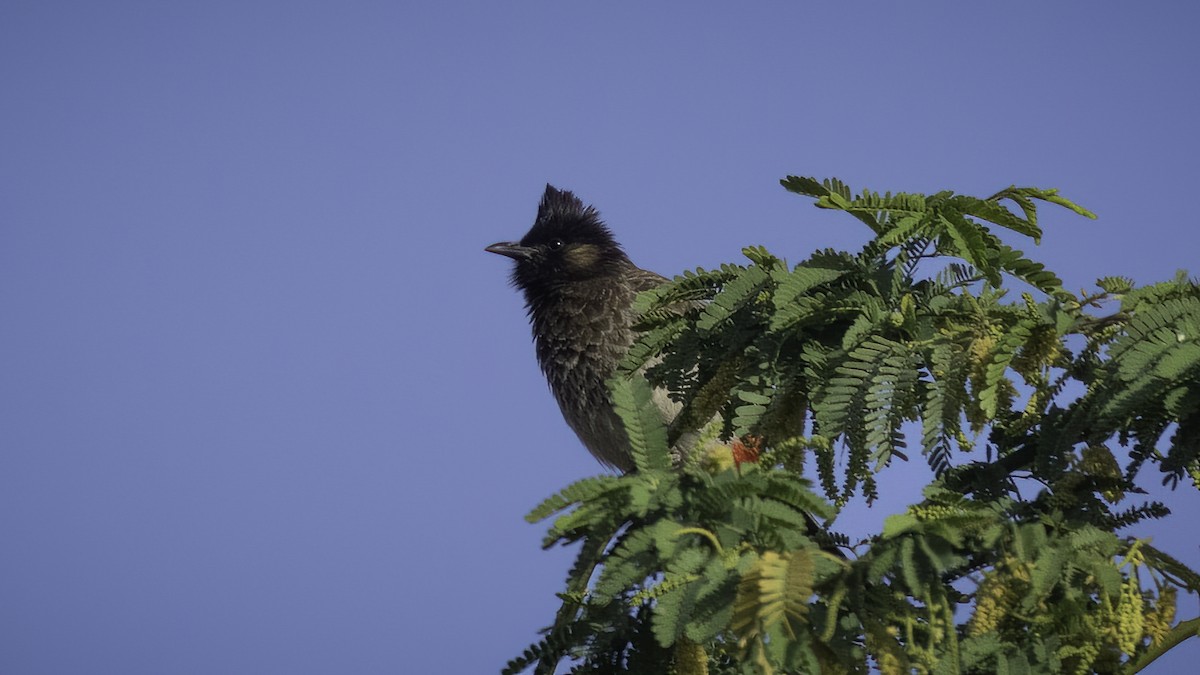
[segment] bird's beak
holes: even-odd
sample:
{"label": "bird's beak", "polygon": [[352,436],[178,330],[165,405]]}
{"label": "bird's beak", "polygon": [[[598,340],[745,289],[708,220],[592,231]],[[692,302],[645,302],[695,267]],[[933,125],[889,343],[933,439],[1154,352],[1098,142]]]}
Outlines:
{"label": "bird's beak", "polygon": [[523,246],[516,242],[500,242],[489,246],[484,249],[485,251],[505,256],[518,261],[529,259],[532,255],[534,248]]}

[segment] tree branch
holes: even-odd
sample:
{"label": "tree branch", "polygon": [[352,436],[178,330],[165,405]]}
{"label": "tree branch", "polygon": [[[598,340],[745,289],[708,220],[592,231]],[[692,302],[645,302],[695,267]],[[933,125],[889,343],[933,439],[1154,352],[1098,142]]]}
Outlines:
{"label": "tree branch", "polygon": [[1130,675],[1141,671],[1165,653],[1190,637],[1200,637],[1200,616],[1180,623],[1165,636],[1162,641],[1151,645],[1148,650],[1137,659],[1126,666],[1124,672]]}

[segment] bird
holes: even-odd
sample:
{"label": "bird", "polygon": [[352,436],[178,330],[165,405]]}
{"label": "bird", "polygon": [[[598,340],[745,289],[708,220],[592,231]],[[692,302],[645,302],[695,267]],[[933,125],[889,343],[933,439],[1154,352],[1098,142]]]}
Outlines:
{"label": "bird", "polygon": [[[633,303],[638,294],[667,282],[667,278],[633,264],[595,207],[587,205],[572,192],[546,184],[532,228],[519,240],[488,245],[484,250],[513,259],[511,282],[523,295],[532,330],[537,360],[565,420],[589,452],[602,464],[626,473],[635,469],[629,439],[611,401],[607,383],[637,337]],[[664,424],[669,424],[682,407],[659,388],[654,393],[654,403]]]}
{"label": "bird", "polygon": [[[667,277],[634,265],[594,206],[586,205],[572,193],[547,184],[533,225],[520,241],[498,242],[483,249],[514,260],[510,282],[522,292],[533,335],[538,362],[564,418],[586,448],[601,464],[627,474],[636,470],[630,442],[612,401],[607,383],[637,337],[634,301],[639,293],[667,283]],[[653,389],[652,402],[662,422],[668,427],[683,407],[658,386]],[[671,449],[674,462],[680,466],[701,444],[704,432],[692,431],[681,434]],[[811,514],[805,513],[807,535],[818,538],[819,546],[840,558],[845,557]],[[719,414],[704,427],[721,424]],[[703,446],[704,453],[721,444]]]}

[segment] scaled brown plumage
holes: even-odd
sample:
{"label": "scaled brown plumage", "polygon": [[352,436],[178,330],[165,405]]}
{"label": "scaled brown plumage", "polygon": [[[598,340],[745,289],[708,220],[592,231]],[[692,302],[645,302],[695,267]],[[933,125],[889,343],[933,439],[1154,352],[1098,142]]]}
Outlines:
{"label": "scaled brown plumage", "polygon": [[[626,472],[634,468],[627,435],[611,403],[606,383],[634,341],[632,304],[638,293],[667,281],[661,275],[642,269],[632,263],[595,210],[570,193],[547,185],[533,226],[519,242],[500,242],[485,249],[515,260],[511,279],[523,293],[532,328],[538,361],[564,417],[590,452],[602,463]],[[678,410],[664,396],[659,410],[668,423]]]}

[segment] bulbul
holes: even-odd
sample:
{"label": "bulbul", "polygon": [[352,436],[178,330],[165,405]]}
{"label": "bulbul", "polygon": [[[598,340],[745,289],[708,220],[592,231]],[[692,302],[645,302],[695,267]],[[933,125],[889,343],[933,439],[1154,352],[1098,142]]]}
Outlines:
{"label": "bulbul", "polygon": [[[592,455],[602,463],[628,473],[634,466],[628,438],[611,402],[606,384],[636,338],[632,305],[638,293],[662,284],[667,278],[633,264],[593,206],[587,206],[572,193],[546,185],[533,226],[519,242],[499,242],[484,249],[515,260],[511,281],[523,294],[534,337],[537,360],[566,421]],[[670,423],[680,407],[659,390],[654,399],[664,422]]]}
{"label": "bulbul", "polygon": [[[637,294],[668,281],[664,276],[634,266],[594,208],[586,205],[573,194],[547,185],[533,226],[519,242],[499,242],[484,249],[515,260],[511,281],[523,294],[533,333],[538,361],[566,421],[596,459],[625,473],[634,470],[629,439],[610,399],[607,383],[636,338],[632,305]],[[664,390],[655,389],[653,401],[664,423],[670,424],[683,406],[669,399]],[[678,461],[697,446],[701,433],[688,431],[677,440],[672,451]],[[825,550],[844,558],[811,515],[805,514],[808,535],[820,537]]]}

